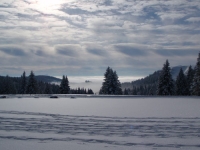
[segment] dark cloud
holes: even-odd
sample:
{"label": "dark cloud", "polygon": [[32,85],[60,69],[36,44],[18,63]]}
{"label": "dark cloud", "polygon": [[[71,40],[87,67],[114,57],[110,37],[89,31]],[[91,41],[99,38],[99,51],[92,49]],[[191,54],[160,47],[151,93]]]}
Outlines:
{"label": "dark cloud", "polygon": [[199,50],[195,50],[187,49],[183,50],[171,49],[164,49],[160,50],[157,50],[154,52],[162,56],[172,56],[170,57],[177,56],[197,56],[197,55],[199,52]]}
{"label": "dark cloud", "polygon": [[148,54],[145,50],[140,48],[128,45],[115,45],[114,48],[121,53],[122,53],[128,56],[144,56]]}
{"label": "dark cloud", "polygon": [[14,38],[15,37],[8,38],[4,37],[0,37],[0,46],[1,44],[4,45],[2,44],[11,45],[15,45],[16,47],[16,45],[24,43],[26,40],[26,39],[22,37],[18,37]]}
{"label": "dark cloud", "polygon": [[41,48],[41,50],[31,50],[31,52],[37,56],[44,57],[48,56],[46,52]]}
{"label": "dark cloud", "polygon": [[1,51],[7,54],[14,56],[26,56],[26,54],[23,49],[19,48],[11,47],[0,47],[0,51]]}
{"label": "dark cloud", "polygon": [[106,56],[107,54],[108,53],[104,50],[98,49],[87,49],[88,52],[95,55],[100,56]]}
{"label": "dark cloud", "polygon": [[159,20],[160,22],[160,18],[157,13],[159,11],[158,7],[154,6],[148,6],[143,8],[144,14],[141,16],[139,17],[145,17],[145,19],[152,19],[156,20],[157,24]]}
{"label": "dark cloud", "polygon": [[112,0],[105,0],[103,4],[107,6],[112,6],[113,3]]}
{"label": "dark cloud", "polygon": [[32,19],[33,17],[33,15],[29,14],[18,13],[16,14],[19,18]]}
{"label": "dark cloud", "polygon": [[11,6],[7,4],[5,5],[0,5],[0,8],[11,8]]}
{"label": "dark cloud", "polygon": [[[199,0],[187,0],[175,1],[169,0],[165,1],[153,0],[119,0],[121,1],[108,0],[54,1],[43,2],[39,0],[24,0],[20,1],[8,0],[1,0],[0,5],[0,53],[19,57],[12,57],[11,61],[8,56],[4,59],[5,55],[0,56],[0,62],[1,66],[8,67],[7,71],[1,70],[1,72],[7,72],[11,67],[22,66],[22,68],[32,68],[36,71],[54,73],[57,68],[60,74],[67,72],[70,66],[70,73],[74,75],[87,75],[92,74],[98,75],[105,71],[106,67],[109,66],[116,68],[117,72],[124,75],[132,75],[136,72],[139,74],[146,71],[157,70],[155,61],[160,62],[169,57],[173,65],[194,64],[200,47],[199,41],[200,37],[200,5]],[[25,56],[22,60],[20,56]],[[178,61],[177,56],[181,57]]]}
{"label": "dark cloud", "polygon": [[89,14],[91,13],[85,10],[83,10],[79,8],[70,8],[66,6],[63,6],[63,8],[59,10],[66,13],[70,15],[78,15]]}
{"label": "dark cloud", "polygon": [[45,55],[44,51],[40,50],[38,50],[38,52],[37,50],[35,54],[39,56],[45,56]]}
{"label": "dark cloud", "polygon": [[70,45],[66,45],[68,46],[58,46],[55,48],[58,54],[62,55],[71,56],[69,57],[74,57],[79,56],[79,51],[81,51],[81,49],[78,49],[81,47]]}

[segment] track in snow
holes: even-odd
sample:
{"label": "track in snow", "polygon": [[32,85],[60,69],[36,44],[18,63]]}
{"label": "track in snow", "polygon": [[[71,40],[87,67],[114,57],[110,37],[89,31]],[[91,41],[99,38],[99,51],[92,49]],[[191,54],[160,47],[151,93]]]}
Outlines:
{"label": "track in snow", "polygon": [[61,141],[83,143],[81,144],[98,143],[107,144],[117,146],[143,146],[149,148],[184,148],[193,149],[200,148],[200,118],[141,118],[119,117],[81,116],[75,116],[54,114],[36,113],[27,112],[11,111],[0,111],[0,139],[15,140],[37,141],[42,142]]}

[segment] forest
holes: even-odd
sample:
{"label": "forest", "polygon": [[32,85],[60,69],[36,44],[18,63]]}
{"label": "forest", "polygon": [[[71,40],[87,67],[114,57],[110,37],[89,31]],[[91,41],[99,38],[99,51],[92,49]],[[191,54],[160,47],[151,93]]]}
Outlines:
{"label": "forest", "polygon": [[186,96],[190,96],[195,95],[200,96],[200,52],[199,55],[197,59],[197,62],[194,68],[191,66],[188,67],[186,73],[183,72],[182,68],[180,68],[179,72],[176,78],[174,80],[172,77],[170,65],[169,61],[167,59],[161,71],[156,71],[152,74],[146,77],[132,82],[131,84],[132,88],[127,82],[124,86],[126,87],[126,84],[130,87],[125,88],[123,93],[125,95],[177,95],[177,96],[181,95]]}
{"label": "forest", "polygon": [[[119,78],[116,71],[109,67],[106,70],[104,74],[104,80],[100,89],[99,94],[106,95],[175,95],[180,96],[178,95],[188,96],[195,95],[200,96],[200,52],[195,67],[189,66],[185,75],[181,68],[175,80],[172,78],[170,64],[168,60],[164,63],[162,70],[154,72],[153,74],[139,80],[132,82],[132,88],[126,88],[122,91],[122,85],[118,78]],[[42,76],[36,79],[32,70],[27,78],[25,71],[20,77],[0,76],[0,94],[94,94],[93,89],[85,89],[79,87],[75,89],[71,89],[69,83],[67,76],[63,76],[62,81],[61,79],[60,85],[48,82],[48,78],[43,81],[41,80]]]}
{"label": "forest", "polygon": [[13,77],[5,76],[7,77],[0,76],[0,94],[94,94],[92,90],[93,89],[86,89],[78,87],[79,88],[74,89],[70,88],[69,83],[67,76],[63,76],[60,85],[53,83],[49,83],[48,81],[53,77],[46,77],[45,81],[43,81],[41,80],[45,77],[40,76],[36,78],[33,71],[32,70],[30,74],[27,78],[25,71],[21,76],[22,77]]}

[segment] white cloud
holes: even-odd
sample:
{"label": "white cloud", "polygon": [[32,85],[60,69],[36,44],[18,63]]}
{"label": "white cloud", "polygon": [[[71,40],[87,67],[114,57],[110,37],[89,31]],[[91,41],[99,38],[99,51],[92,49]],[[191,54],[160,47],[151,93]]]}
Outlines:
{"label": "white cloud", "polygon": [[186,21],[191,22],[200,22],[200,17],[191,17],[187,19],[186,20]]}
{"label": "white cloud", "polygon": [[[75,0],[58,0],[54,2],[45,0],[37,1],[32,0],[20,1],[8,1],[2,0],[0,3],[0,47],[18,47],[17,53],[10,50],[6,54],[5,50],[0,52],[0,65],[8,68],[0,72],[1,73],[8,72],[9,68],[15,68],[20,65],[23,72],[23,68],[31,68],[39,72],[57,73],[57,75],[63,74],[66,70],[70,70],[69,74],[77,75],[81,73],[85,75],[93,74],[98,75],[105,71],[106,66],[115,66],[117,71],[125,75],[134,75],[134,71],[124,71],[133,69],[143,74],[149,67],[153,71],[157,69],[160,65],[155,65],[155,61],[158,62],[167,58],[169,56],[158,54],[156,50],[167,50],[184,49],[185,51],[196,50],[200,45],[198,40],[200,37],[200,20],[199,11],[200,5],[198,1],[179,0],[175,1],[161,1],[157,0],[131,1],[121,0],[115,1],[97,0],[93,1],[83,0],[79,1]],[[189,57],[188,62],[186,56],[177,59],[178,56],[170,56],[171,61],[175,64],[182,64],[186,62],[194,63],[197,57],[192,53],[193,57]],[[133,53],[131,47],[136,50]],[[23,56],[25,53],[28,57]]]}

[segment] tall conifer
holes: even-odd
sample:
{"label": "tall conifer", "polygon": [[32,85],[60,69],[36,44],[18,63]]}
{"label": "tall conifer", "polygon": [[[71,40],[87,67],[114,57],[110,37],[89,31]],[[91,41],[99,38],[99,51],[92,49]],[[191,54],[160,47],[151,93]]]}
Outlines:
{"label": "tall conifer", "polygon": [[188,70],[186,78],[187,82],[187,88],[188,92],[187,90],[187,95],[191,95],[192,94],[191,89],[192,84],[194,76],[194,71],[191,66],[192,65],[190,65]]}
{"label": "tall conifer", "polygon": [[104,75],[104,83],[103,81],[102,86],[100,90],[100,94],[116,95],[122,95],[123,93],[121,88],[121,84],[118,78],[118,76],[116,72],[117,71],[113,71],[112,68],[108,67],[106,70],[105,74]]}
{"label": "tall conifer", "polygon": [[65,78],[64,74],[60,85],[60,93],[63,94],[69,94],[70,90],[69,82],[67,76]]}
{"label": "tall conifer", "polygon": [[37,82],[35,78],[35,76],[32,70],[31,73],[30,73],[27,86],[26,91],[27,94],[37,94],[38,91]]}
{"label": "tall conifer", "polygon": [[157,95],[173,95],[174,93],[174,85],[171,73],[171,71],[170,65],[167,59],[165,64],[164,64],[160,75],[158,84],[157,89]]}
{"label": "tall conifer", "polygon": [[21,84],[20,93],[22,94],[26,94],[26,85],[27,87],[26,79],[26,75],[25,71],[24,71],[21,77]]}
{"label": "tall conifer", "polygon": [[176,82],[176,95],[187,95],[188,93],[187,92],[188,90],[187,87],[188,89],[187,84],[186,78],[183,72],[182,68],[181,68],[178,75],[175,84]]}
{"label": "tall conifer", "polygon": [[198,57],[196,65],[194,69],[194,76],[191,88],[192,94],[193,95],[195,95],[200,96],[200,54],[199,52],[199,57]]}

